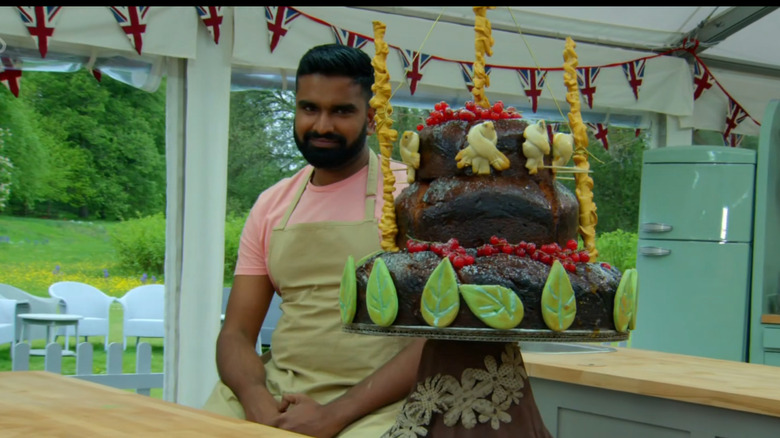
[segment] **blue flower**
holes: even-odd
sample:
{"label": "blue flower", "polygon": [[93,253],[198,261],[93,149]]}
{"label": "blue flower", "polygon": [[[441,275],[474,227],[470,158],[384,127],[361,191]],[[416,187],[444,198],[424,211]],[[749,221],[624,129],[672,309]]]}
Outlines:
{"label": "blue flower", "polygon": [[146,273],[144,273],[141,278],[141,282],[144,283],[146,283],[147,279],[148,278]]}
{"label": "blue flower", "polygon": [[109,273],[107,268],[106,270],[104,267],[103,274],[104,278],[108,278],[109,277]]}

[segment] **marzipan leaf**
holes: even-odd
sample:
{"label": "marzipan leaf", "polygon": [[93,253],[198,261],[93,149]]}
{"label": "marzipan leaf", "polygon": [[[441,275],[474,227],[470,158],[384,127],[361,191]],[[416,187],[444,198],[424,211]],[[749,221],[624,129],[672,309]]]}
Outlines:
{"label": "marzipan leaf", "polygon": [[576,312],[576,301],[573,289],[567,273],[560,262],[556,260],[552,266],[543,290],[541,301],[542,316],[547,326],[554,331],[563,331],[570,327],[575,318]]}
{"label": "marzipan leaf", "polygon": [[390,274],[384,262],[380,257],[374,261],[372,270],[368,280],[366,295],[367,308],[371,319],[377,325],[384,327],[390,326],[396,318],[398,310],[398,300],[395,287]]}
{"label": "marzipan leaf", "polygon": [[447,327],[453,322],[457,315],[459,310],[460,298],[458,290],[457,276],[448,258],[444,257],[437,267],[431,274],[424,287],[421,302],[421,312],[425,320],[430,326],[437,327]]}
{"label": "marzipan leaf", "polygon": [[636,277],[634,269],[627,269],[623,274],[616,293],[614,305],[613,316],[616,329],[620,332],[626,332],[634,318],[636,306]]}
{"label": "marzipan leaf", "polygon": [[357,266],[361,266],[367,262],[367,261],[376,256],[384,252],[386,252],[382,250],[378,250],[366,255],[357,261]]}
{"label": "marzipan leaf", "polygon": [[460,292],[472,313],[491,328],[506,330],[514,328],[522,321],[524,314],[524,308],[520,299],[511,289],[497,285],[460,285]]}
{"label": "marzipan leaf", "polygon": [[351,323],[356,312],[356,303],[357,295],[356,278],[354,258],[350,255],[347,260],[341,279],[339,297],[339,303],[342,322],[345,324]]}

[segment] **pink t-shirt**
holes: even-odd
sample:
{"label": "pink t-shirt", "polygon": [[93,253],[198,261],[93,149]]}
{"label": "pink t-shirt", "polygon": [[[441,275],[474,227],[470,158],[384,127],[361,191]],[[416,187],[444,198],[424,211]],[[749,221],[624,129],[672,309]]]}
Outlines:
{"label": "pink t-shirt", "polygon": [[[235,275],[270,275],[267,268],[271,232],[282,220],[298,189],[310,173],[312,167],[308,165],[293,176],[283,179],[260,194],[249,214],[241,236]],[[363,219],[365,214],[365,188],[367,184],[368,166],[346,179],[326,186],[316,186],[308,182],[299,202],[289,219],[288,225],[324,221],[358,221]],[[391,166],[396,180],[394,196],[398,196],[401,190],[407,186],[406,168],[404,164],[391,161]],[[383,182],[381,167],[377,167],[378,176],[377,193],[375,207],[375,218],[381,219],[384,202],[382,196]],[[377,227],[377,236],[381,241],[381,233]]]}

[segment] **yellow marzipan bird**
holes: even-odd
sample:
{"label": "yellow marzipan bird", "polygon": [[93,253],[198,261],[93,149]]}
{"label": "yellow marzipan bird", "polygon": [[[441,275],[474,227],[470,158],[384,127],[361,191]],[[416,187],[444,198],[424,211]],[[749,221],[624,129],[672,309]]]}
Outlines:
{"label": "yellow marzipan bird", "polygon": [[415,180],[415,169],[418,169],[420,164],[419,143],[419,135],[413,131],[405,131],[402,136],[399,143],[400,149],[400,153],[402,160],[407,166],[407,180],[411,185]]}
{"label": "yellow marzipan bird", "polygon": [[553,157],[552,162],[553,165],[563,167],[568,163],[573,154],[574,146],[574,139],[573,135],[565,133],[557,133],[553,135],[552,153]]}
{"label": "yellow marzipan bird", "polygon": [[458,169],[471,165],[473,173],[481,175],[490,175],[490,165],[497,170],[502,171],[508,169],[510,165],[510,161],[502,152],[497,149],[497,136],[494,125],[492,121],[487,121],[474,126],[469,131],[467,135],[467,147],[460,151],[456,157]]}
{"label": "yellow marzipan bird", "polygon": [[550,147],[545,121],[541,120],[535,124],[529,125],[524,131],[524,136],[526,140],[522,145],[522,150],[527,160],[525,167],[529,170],[529,174],[536,174],[538,169],[543,166],[543,156],[550,153]]}

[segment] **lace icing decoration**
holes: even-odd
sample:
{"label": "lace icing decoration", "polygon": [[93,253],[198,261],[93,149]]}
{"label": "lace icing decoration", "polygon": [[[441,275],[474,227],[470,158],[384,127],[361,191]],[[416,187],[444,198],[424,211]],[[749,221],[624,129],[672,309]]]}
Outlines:
{"label": "lace icing decoration", "polygon": [[416,438],[420,436],[427,436],[427,428],[434,414],[443,414],[444,424],[449,427],[457,426],[460,421],[465,429],[471,429],[479,423],[489,423],[494,430],[498,430],[502,423],[509,423],[512,419],[508,411],[512,404],[519,404],[528,378],[518,345],[507,343],[499,364],[491,354],[484,357],[485,369],[468,368],[463,371],[460,381],[450,375],[436,374],[418,383],[415,391],[410,395],[393,425],[381,438]]}

